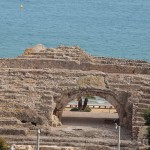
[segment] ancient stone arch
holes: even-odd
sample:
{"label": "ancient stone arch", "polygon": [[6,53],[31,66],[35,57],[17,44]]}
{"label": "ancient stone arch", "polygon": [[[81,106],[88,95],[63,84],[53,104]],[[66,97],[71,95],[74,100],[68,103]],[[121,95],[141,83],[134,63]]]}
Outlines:
{"label": "ancient stone arch", "polygon": [[[60,115],[59,116],[59,118],[61,118],[63,111],[63,110],[66,106],[71,100],[76,98],[79,97],[88,95],[95,96],[99,96],[105,99],[111,104],[113,105],[117,112],[119,116],[120,122],[120,124],[124,126],[129,127],[131,128],[132,120],[133,119],[127,120],[127,116],[131,116],[129,115],[132,114],[132,108],[130,111],[126,112],[123,102],[121,104],[119,99],[123,97],[125,97],[127,98],[123,100],[125,100],[126,102],[130,95],[129,94],[129,93],[114,91],[112,91],[108,89],[90,89],[84,88],[74,91],[70,91],[65,93],[61,96],[55,100],[56,104],[56,114]],[[118,95],[119,92],[119,97]],[[120,96],[121,95],[123,96]]]}
{"label": "ancient stone arch", "polygon": [[[143,117],[144,112],[150,105],[150,63],[145,61],[120,59],[99,57],[95,57],[85,53],[80,47],[71,47],[61,46],[57,48],[46,48],[41,45],[27,49],[23,55],[17,58],[5,59],[0,59],[0,99],[1,105],[0,117],[4,123],[3,119],[11,120],[12,117],[16,119],[16,129],[19,121],[27,122],[25,127],[30,131],[31,122],[42,128],[51,127],[49,126],[60,124],[56,116],[53,115],[54,108],[61,103],[63,103],[63,108],[71,99],[71,98],[77,95],[83,95],[90,92],[93,95],[97,95],[106,98],[115,107],[118,112],[121,124],[130,128],[133,134],[134,140],[144,136],[140,132],[145,126],[145,121]],[[10,128],[8,123],[6,128]],[[19,125],[25,126],[23,124],[19,123]]]}

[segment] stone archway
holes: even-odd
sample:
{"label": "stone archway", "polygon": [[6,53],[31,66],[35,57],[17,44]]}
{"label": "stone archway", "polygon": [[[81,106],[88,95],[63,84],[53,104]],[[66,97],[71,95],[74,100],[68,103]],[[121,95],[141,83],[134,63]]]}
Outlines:
{"label": "stone archway", "polygon": [[63,111],[63,110],[66,106],[71,100],[77,98],[75,97],[83,96],[87,96],[85,95],[90,94],[92,96],[99,96],[105,99],[112,105],[113,105],[117,112],[119,117],[120,123],[123,126],[127,127],[131,129],[132,125],[132,109],[129,109],[128,112],[126,108],[128,105],[130,106],[127,101],[130,96],[130,94],[126,92],[122,91],[112,91],[108,89],[81,89],[77,90],[74,90],[67,92],[64,93],[66,94],[62,94],[62,96],[54,100],[56,104],[55,110],[54,111],[54,115],[55,115],[61,120],[62,115]]}

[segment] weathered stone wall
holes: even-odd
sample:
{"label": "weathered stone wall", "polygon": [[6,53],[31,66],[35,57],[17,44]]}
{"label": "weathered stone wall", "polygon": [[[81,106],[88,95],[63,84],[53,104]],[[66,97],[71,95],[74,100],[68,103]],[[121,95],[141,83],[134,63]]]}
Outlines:
{"label": "weathered stone wall", "polygon": [[[138,132],[145,122],[143,116],[143,114],[146,108],[150,107],[150,63],[142,61],[136,61],[120,59],[104,58],[103,57],[99,58],[90,56],[77,47],[61,47],[49,49],[41,46],[39,48],[30,48],[21,57],[14,59],[0,59],[0,97],[1,107],[0,116],[3,117],[14,117],[26,124],[26,126],[29,130],[31,124],[35,125],[35,124],[46,128],[49,126],[57,126],[61,124],[57,118],[53,114],[54,109],[57,109],[56,115],[61,118],[64,108],[72,98],[88,94],[100,96],[106,98],[116,109],[118,113],[121,125],[129,127],[133,132],[133,138],[138,139]],[[35,50],[38,49],[38,52]]]}
{"label": "weathered stone wall", "polygon": [[95,70],[104,72],[109,73],[113,73],[132,74],[150,74],[150,67],[149,65],[141,66],[130,66],[123,64],[124,65],[118,64],[106,64],[102,62],[96,63],[88,62],[84,63],[84,62],[79,63],[78,61],[70,60],[72,61],[57,59],[52,59],[32,58],[33,59],[25,58],[19,58],[17,59],[0,59],[0,67],[3,68],[16,68],[33,69],[37,69],[50,68],[48,69],[55,68],[61,69],[78,70],[82,70],[86,71],[91,70]]}

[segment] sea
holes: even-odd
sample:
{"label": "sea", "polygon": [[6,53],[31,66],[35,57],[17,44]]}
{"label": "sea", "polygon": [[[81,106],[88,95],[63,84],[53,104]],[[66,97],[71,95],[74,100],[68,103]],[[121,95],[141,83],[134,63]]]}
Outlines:
{"label": "sea", "polygon": [[56,47],[61,45],[74,46],[79,46],[88,53],[97,56],[123,58],[150,61],[150,0],[0,0],[0,58],[13,58],[21,55],[26,48],[31,47],[37,44],[42,44],[48,47]]}
{"label": "sea", "polygon": [[[107,100],[103,98],[98,96],[94,96],[93,98],[88,98],[88,105],[91,106],[96,106],[97,107],[102,106],[104,109],[105,106],[109,107],[113,105],[109,103],[108,100]],[[67,104],[69,105],[73,105],[74,106],[78,105],[78,103],[77,99],[71,101]],[[82,104],[84,104],[84,101],[85,97],[82,97]]]}

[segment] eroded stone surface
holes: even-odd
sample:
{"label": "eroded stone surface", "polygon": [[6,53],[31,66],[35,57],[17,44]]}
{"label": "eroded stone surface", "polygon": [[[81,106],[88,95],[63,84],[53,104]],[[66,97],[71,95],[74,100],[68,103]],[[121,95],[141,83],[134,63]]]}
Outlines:
{"label": "eroded stone surface", "polygon": [[[13,117],[18,119],[14,128],[21,127],[25,127],[25,132],[27,135],[27,129],[29,134],[36,126],[45,129],[45,130],[52,126],[60,126],[61,122],[57,119],[60,119],[64,108],[72,99],[81,96],[85,96],[88,94],[105,98],[114,106],[118,113],[121,125],[128,127],[133,133],[133,138],[137,140],[139,139],[139,132],[140,134],[140,139],[143,136],[140,131],[145,122],[143,116],[144,111],[150,106],[150,63],[144,61],[119,59],[99,57],[94,57],[85,53],[85,52],[78,47],[71,47],[61,46],[57,48],[45,48],[43,45],[39,45],[32,48],[27,49],[22,56],[14,59],[0,59],[0,112],[0,117],[9,119]],[[9,127],[9,121],[5,126],[3,121],[3,127]],[[57,115],[54,118],[53,114]]]}
{"label": "eroded stone surface", "polygon": [[98,88],[105,89],[106,88],[105,81],[104,77],[101,75],[97,76],[91,75],[88,76],[79,78],[79,81],[78,79],[77,83],[80,88],[86,88],[90,87],[90,89],[92,85],[94,88]]}
{"label": "eroded stone surface", "polygon": [[40,44],[37,45],[31,48],[26,49],[23,54],[23,56],[32,54],[33,53],[38,53],[42,51],[45,51],[46,49],[46,47],[44,45]]}

